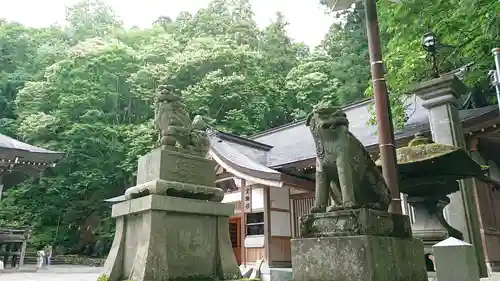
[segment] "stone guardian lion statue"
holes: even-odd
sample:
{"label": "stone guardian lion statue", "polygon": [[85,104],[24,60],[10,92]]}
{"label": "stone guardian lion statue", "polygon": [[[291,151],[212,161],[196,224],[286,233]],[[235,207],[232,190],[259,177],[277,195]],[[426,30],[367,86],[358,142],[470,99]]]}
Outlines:
{"label": "stone guardian lion statue", "polygon": [[168,85],[162,85],[158,87],[158,92],[155,105],[155,125],[159,132],[159,136],[158,141],[161,146],[166,147],[177,147],[191,150],[202,153],[208,152],[209,143],[206,135],[206,131],[210,126],[204,122],[202,116],[198,115],[191,121],[185,106],[182,102],[180,97],[172,86]]}
{"label": "stone guardian lion statue", "polygon": [[[307,117],[306,125],[310,128],[316,147],[316,167],[315,200],[311,213],[327,212],[344,209],[367,208],[387,211],[391,200],[390,194],[381,172],[362,144],[348,129],[348,120],[345,113],[341,109],[326,103],[320,103],[314,107],[313,111]],[[334,204],[327,207],[330,195]]]}

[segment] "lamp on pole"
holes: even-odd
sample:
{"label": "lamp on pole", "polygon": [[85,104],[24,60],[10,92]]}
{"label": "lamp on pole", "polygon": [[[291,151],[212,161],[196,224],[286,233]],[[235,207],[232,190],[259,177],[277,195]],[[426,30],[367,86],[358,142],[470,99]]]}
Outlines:
{"label": "lamp on pole", "polygon": [[[385,68],[382,59],[380,38],[376,4],[376,0],[364,0],[368,43],[372,81],[376,113],[376,120],[378,129],[379,145],[383,176],[390,190],[391,196],[391,203],[389,209],[390,212],[400,214],[402,213],[400,194],[398,186],[398,177],[396,167],[396,150],[395,146],[394,135],[389,98],[386,84],[384,76],[385,72]],[[327,4],[335,11],[343,10],[348,8],[357,0],[326,0]]]}
{"label": "lamp on pole", "polygon": [[436,55],[437,55],[437,40],[436,35],[432,32],[428,32],[422,36],[421,40],[421,44],[422,48],[426,51],[432,60],[433,75],[434,79],[439,77],[439,72]]}

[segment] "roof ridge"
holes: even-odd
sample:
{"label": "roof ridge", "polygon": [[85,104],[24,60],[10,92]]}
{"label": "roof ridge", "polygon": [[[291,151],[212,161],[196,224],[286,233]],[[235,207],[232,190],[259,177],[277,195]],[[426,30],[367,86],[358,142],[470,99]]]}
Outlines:
{"label": "roof ridge", "polygon": [[221,139],[243,145],[258,149],[260,150],[269,151],[269,150],[274,147],[245,137],[244,137],[229,133],[216,130],[216,135]]}
{"label": "roof ridge", "polygon": [[[253,140],[256,138],[260,137],[285,129],[299,125],[304,122],[305,124],[306,118],[301,118],[301,119],[285,124],[254,134],[247,137],[248,139]],[[352,108],[357,107],[366,103],[370,101],[373,101],[373,98],[366,98],[357,102],[346,105],[342,107],[342,110],[348,110]]]}

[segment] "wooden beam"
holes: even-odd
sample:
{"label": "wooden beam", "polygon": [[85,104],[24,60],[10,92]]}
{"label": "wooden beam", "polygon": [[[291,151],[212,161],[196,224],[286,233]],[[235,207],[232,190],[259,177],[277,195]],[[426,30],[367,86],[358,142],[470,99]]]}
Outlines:
{"label": "wooden beam", "polygon": [[314,181],[312,181],[301,179],[297,177],[282,173],[282,179],[285,185],[291,187],[307,191],[314,191],[315,185]]}
{"label": "wooden beam", "polygon": [[221,173],[216,175],[216,179],[215,181],[216,183],[224,181],[231,179],[235,177],[232,173],[227,172],[223,172]]}
{"label": "wooden beam", "polygon": [[466,136],[488,138],[488,136],[498,134],[500,131],[500,127],[496,125],[488,127],[487,127],[475,129],[476,130],[471,130],[466,133]]}
{"label": "wooden beam", "polygon": [[290,199],[298,199],[313,198],[315,196],[314,193],[315,192],[307,192],[309,193],[292,194],[290,194]]}
{"label": "wooden beam", "polygon": [[290,210],[278,208],[272,208],[271,206],[270,211],[281,212],[289,213],[290,211]]}

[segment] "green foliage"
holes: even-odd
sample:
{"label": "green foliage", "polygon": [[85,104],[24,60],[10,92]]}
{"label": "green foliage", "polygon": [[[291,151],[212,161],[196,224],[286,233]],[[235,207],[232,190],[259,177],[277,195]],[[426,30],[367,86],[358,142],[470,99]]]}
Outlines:
{"label": "green foliage", "polygon": [[[442,74],[461,67],[470,62],[475,62],[474,66],[465,78],[465,82],[472,90],[472,94],[478,106],[495,101],[492,89],[488,85],[486,77],[487,71],[493,68],[493,58],[490,51],[500,43],[500,5],[499,1],[477,0],[445,1],[413,1],[407,0],[397,4],[385,0],[379,2],[379,16],[381,24],[381,30],[384,30],[389,38],[384,54],[388,69],[387,81],[392,94],[399,98],[394,100],[397,108],[408,93],[408,88],[418,81],[429,79],[432,74],[430,63],[425,61],[426,54],[420,44],[421,36],[431,30],[437,35],[441,46],[438,53],[439,68]],[[400,120],[402,115],[395,114]]]}
{"label": "green foliage", "polygon": [[[420,81],[430,79],[432,75],[431,66],[428,56],[421,46],[421,38],[427,31],[433,31],[438,37],[441,46],[438,51],[438,57],[440,73],[446,73],[464,66],[471,61],[475,65],[465,77],[465,82],[471,89],[473,105],[479,107],[496,101],[493,89],[488,85],[487,72],[494,67],[491,52],[500,42],[500,5],[499,1],[476,0],[438,1],[426,0],[422,1],[406,0],[396,2],[389,0],[377,1],[383,56],[388,72],[386,76],[393,113],[393,119],[397,126],[401,126],[406,117],[403,104],[409,93],[409,88]],[[348,85],[357,89],[365,89],[368,96],[372,95],[371,86],[366,88],[369,83],[369,70],[367,44],[365,33],[363,5],[357,3],[354,9],[341,13],[340,17],[345,18],[345,26],[334,25],[331,31],[335,30],[325,42],[325,47],[348,63],[354,62],[351,67],[344,68],[354,71],[357,75],[348,75],[351,77],[355,76],[358,81]],[[327,1],[320,1],[324,5]]]}
{"label": "green foliage", "polygon": [[[153,148],[157,136],[152,122],[155,91],[159,84],[172,84],[180,91],[190,114],[201,114],[221,130],[241,135],[247,135],[284,124],[302,116],[317,101],[327,99],[339,104],[349,99],[335,95],[335,70],[329,63],[330,56],[324,52],[310,52],[308,47],[293,41],[286,33],[287,22],[279,12],[274,21],[262,30],[258,28],[249,2],[244,0],[215,0],[194,14],[182,13],[174,20],[160,16],[149,29],[125,29],[110,7],[100,0],[83,0],[67,10],[68,27],[28,28],[16,23],[2,22],[0,26],[0,44],[4,53],[0,61],[0,116],[1,132],[18,138],[31,144],[66,153],[64,160],[41,177],[26,182],[7,192],[0,204],[0,224],[31,225],[34,230],[31,246],[36,248],[48,244],[60,247],[64,253],[105,255],[111,244],[114,228],[105,199],[123,194],[124,190],[134,184],[137,158]],[[322,91],[329,92],[323,98]]]}
{"label": "green foliage", "polygon": [[[109,281],[109,277],[103,274],[104,275],[100,275],[96,281]],[[125,281],[134,281],[132,280],[126,279],[128,280],[122,280]]]}
{"label": "green foliage", "polygon": [[109,277],[107,275],[103,274],[99,276],[96,281],[109,281]]}
{"label": "green foliage", "polygon": [[[15,137],[32,144],[66,153],[66,157],[56,168],[46,171],[42,177],[25,182],[6,192],[0,203],[0,224],[33,226],[32,247],[39,247],[49,244],[64,248],[65,253],[105,255],[111,244],[114,228],[105,199],[123,194],[124,190],[134,184],[137,158],[153,148],[157,136],[152,122],[155,91],[159,84],[172,84],[179,90],[190,114],[202,114],[219,129],[239,135],[248,135],[303,118],[318,101],[344,105],[363,99],[365,91],[369,93],[370,76],[363,6],[359,4],[353,9],[338,15],[344,23],[333,25],[320,46],[312,50],[300,42],[294,42],[286,33],[287,21],[280,12],[266,28],[257,28],[249,0],[214,0],[194,14],[183,12],[174,19],[163,17],[152,19],[152,27],[125,29],[110,7],[101,0],[83,0],[67,10],[68,27],[29,28],[17,23],[0,21],[0,133]],[[404,0],[397,4],[379,0],[383,48],[389,71],[387,75],[396,122],[404,119],[402,100],[410,83],[428,77],[429,71],[419,44],[420,37],[430,25],[443,42],[458,47],[440,50],[441,70],[446,71],[470,61],[476,61],[475,69],[467,76],[467,82],[474,90],[475,95],[488,101],[488,88],[483,79],[492,62],[490,50],[498,41],[498,4],[485,0],[462,0],[453,2]]]}

